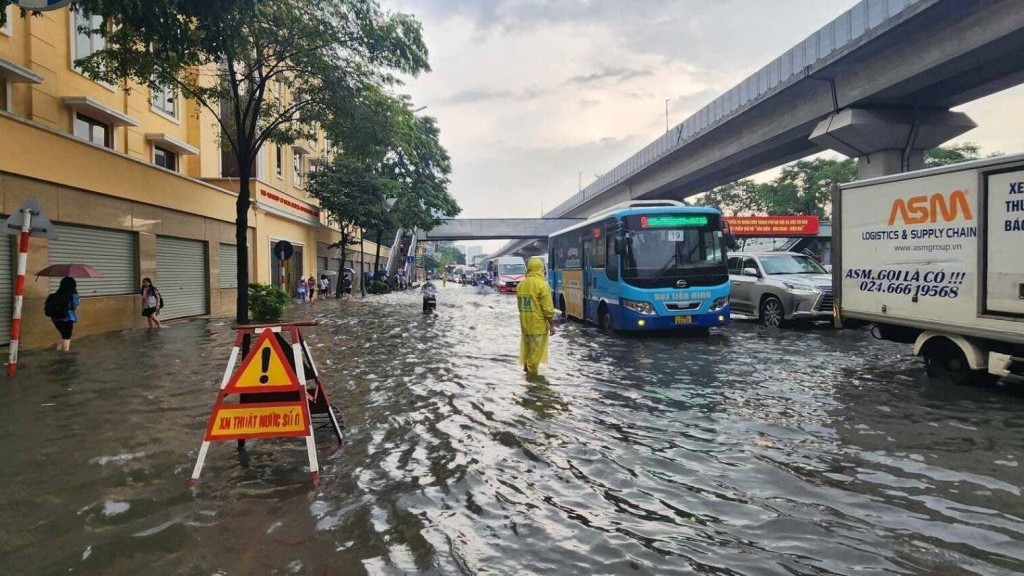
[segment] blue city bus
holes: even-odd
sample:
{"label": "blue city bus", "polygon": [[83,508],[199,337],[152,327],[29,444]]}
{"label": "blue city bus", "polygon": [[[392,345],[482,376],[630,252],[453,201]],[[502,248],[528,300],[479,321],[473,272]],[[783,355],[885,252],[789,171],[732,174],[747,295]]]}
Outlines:
{"label": "blue city bus", "polygon": [[730,318],[729,294],[730,284],[726,259],[727,240],[721,213],[713,208],[687,206],[674,201],[633,201],[602,212],[581,223],[549,236],[549,281],[555,306],[565,316],[593,323],[612,331],[683,330],[707,332],[709,328],[728,325]]}

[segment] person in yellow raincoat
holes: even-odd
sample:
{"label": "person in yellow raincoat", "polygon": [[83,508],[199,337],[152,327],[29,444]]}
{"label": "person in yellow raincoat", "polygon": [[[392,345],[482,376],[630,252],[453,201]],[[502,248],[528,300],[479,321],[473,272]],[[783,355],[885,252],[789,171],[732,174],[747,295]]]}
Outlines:
{"label": "person in yellow raincoat", "polygon": [[550,289],[544,275],[544,263],[535,257],[528,261],[526,276],[518,285],[516,291],[521,328],[520,354],[519,360],[528,374],[536,374],[540,364],[547,361],[548,336],[554,334],[554,308]]}

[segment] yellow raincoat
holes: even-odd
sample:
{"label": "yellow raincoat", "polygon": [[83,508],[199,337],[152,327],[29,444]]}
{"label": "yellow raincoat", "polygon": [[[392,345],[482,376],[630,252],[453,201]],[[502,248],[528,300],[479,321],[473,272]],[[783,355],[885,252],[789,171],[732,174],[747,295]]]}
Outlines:
{"label": "yellow raincoat", "polygon": [[554,308],[550,289],[544,275],[544,266],[542,261],[532,257],[528,262],[526,277],[517,287],[516,292],[521,325],[520,362],[528,373],[536,373],[540,364],[547,361],[549,322],[554,316]]}

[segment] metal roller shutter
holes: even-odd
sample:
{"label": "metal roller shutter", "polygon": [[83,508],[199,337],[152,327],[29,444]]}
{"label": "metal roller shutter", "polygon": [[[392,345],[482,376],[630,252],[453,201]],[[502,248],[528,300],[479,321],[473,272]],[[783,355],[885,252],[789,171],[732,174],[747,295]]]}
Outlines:
{"label": "metal roller shutter", "polygon": [[11,240],[12,236],[4,234],[0,239],[0,344],[9,342],[10,336],[10,326],[13,309],[13,278]]}
{"label": "metal roller shutter", "polygon": [[[81,297],[135,294],[139,289],[136,267],[136,239],[134,233],[122,231],[64,225],[55,225],[58,238],[49,240],[49,264],[81,263],[94,267],[103,274],[103,278],[93,279],[77,279],[77,288]],[[50,283],[52,292],[57,289],[60,279],[55,277]]]}
{"label": "metal roller shutter", "polygon": [[237,288],[237,246],[223,243],[219,245],[219,288],[224,289]]}
{"label": "metal roller shutter", "polygon": [[165,301],[165,307],[160,313],[161,319],[169,319],[207,314],[208,296],[208,263],[205,242],[161,236],[157,236],[157,278],[154,282],[160,291]]}

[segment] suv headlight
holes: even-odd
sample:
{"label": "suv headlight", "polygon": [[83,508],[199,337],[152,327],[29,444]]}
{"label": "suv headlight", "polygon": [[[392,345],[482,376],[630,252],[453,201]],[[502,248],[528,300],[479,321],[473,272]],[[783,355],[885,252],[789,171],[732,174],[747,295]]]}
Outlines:
{"label": "suv headlight", "polygon": [[641,314],[648,315],[653,315],[658,314],[654,308],[650,303],[642,301],[635,301],[623,299],[621,301],[622,306]]}
{"label": "suv headlight", "polygon": [[722,309],[728,305],[730,301],[729,296],[724,296],[714,300],[710,308],[711,312],[717,311]]}
{"label": "suv headlight", "polygon": [[789,291],[799,293],[818,293],[819,291],[813,285],[795,282],[786,281],[782,283]]}

